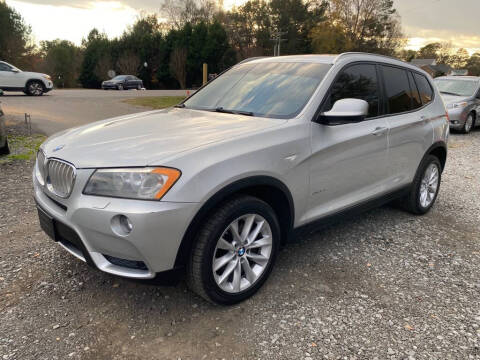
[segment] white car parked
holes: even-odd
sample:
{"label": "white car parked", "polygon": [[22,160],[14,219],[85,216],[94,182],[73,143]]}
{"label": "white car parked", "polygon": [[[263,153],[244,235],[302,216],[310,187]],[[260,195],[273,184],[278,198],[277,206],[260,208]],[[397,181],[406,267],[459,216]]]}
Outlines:
{"label": "white car parked", "polygon": [[24,72],[12,65],[2,61],[0,61],[0,89],[6,91],[23,91],[25,94],[33,96],[40,96],[53,89],[53,84],[50,76],[45,74],[32,72]]}

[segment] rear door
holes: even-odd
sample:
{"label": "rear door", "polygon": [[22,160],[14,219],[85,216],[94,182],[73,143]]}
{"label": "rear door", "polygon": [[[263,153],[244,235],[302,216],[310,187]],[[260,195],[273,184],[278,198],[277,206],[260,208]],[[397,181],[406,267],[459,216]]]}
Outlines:
{"label": "rear door", "polygon": [[22,87],[23,85],[24,84],[20,85],[20,82],[16,80],[21,77],[17,73],[13,72],[13,69],[8,65],[4,63],[0,62],[0,87],[9,87],[13,88],[16,87]]}
{"label": "rear door", "polygon": [[305,217],[305,221],[313,220],[349,207],[385,192],[385,182],[388,176],[387,162],[388,136],[388,121],[382,117],[381,94],[380,82],[376,64],[372,63],[356,63],[342,69],[332,86],[321,108],[322,113],[331,109],[334,103],[338,100],[346,98],[357,98],[369,102],[369,113],[366,120],[359,123],[353,123],[334,126],[328,126],[312,122],[312,136],[311,140],[312,154],[310,161],[310,195],[308,207]]}
{"label": "rear door", "polygon": [[431,124],[433,113],[429,107],[433,99],[433,90],[427,78],[423,75],[404,68],[387,65],[381,65],[381,70],[384,86],[386,113],[387,111],[390,131],[389,136],[389,187],[398,188],[411,183],[422,158],[432,143],[433,135],[433,128]]}

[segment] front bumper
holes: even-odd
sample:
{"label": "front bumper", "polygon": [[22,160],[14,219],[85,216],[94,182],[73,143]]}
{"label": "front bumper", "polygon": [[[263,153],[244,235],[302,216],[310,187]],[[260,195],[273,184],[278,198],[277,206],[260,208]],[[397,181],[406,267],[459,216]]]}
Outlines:
{"label": "front bumper", "polygon": [[[104,272],[124,277],[139,279],[152,279],[159,273],[173,269],[178,250],[185,232],[198,207],[198,203],[179,203],[156,201],[146,201],[88,196],[82,194],[83,187],[93,171],[78,169],[74,190],[68,199],[61,199],[50,193],[38,182],[34,173],[34,197],[39,209],[40,221],[46,221],[45,215],[53,220],[55,240],[71,254]],[[133,225],[133,230],[127,235],[119,235],[115,230],[113,218],[118,215],[128,216]]]}
{"label": "front bumper", "polygon": [[459,130],[463,128],[468,115],[470,113],[470,109],[468,108],[458,108],[454,109],[448,109],[447,112],[448,112],[450,128],[455,130]]}

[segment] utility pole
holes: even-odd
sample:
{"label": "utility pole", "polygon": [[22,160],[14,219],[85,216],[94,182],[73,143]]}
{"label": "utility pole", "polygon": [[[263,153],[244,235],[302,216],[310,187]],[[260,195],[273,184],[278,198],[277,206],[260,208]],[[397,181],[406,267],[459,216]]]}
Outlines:
{"label": "utility pole", "polygon": [[274,47],[274,56],[280,56],[281,52],[281,43],[287,41],[287,39],[285,39],[281,38],[289,32],[276,31],[278,32],[276,32],[272,34],[272,38],[270,40],[275,42]]}

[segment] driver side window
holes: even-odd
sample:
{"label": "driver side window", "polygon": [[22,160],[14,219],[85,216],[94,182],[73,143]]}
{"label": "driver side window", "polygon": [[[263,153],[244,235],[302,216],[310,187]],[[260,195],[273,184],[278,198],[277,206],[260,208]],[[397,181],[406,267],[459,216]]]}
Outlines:
{"label": "driver side window", "polygon": [[344,69],[337,78],[331,89],[327,99],[323,107],[323,112],[330,111],[336,101],[347,98],[354,98],[364,100],[369,104],[369,109],[367,118],[372,118],[378,116],[380,113],[380,100],[377,75],[376,66],[372,64],[357,64]]}

